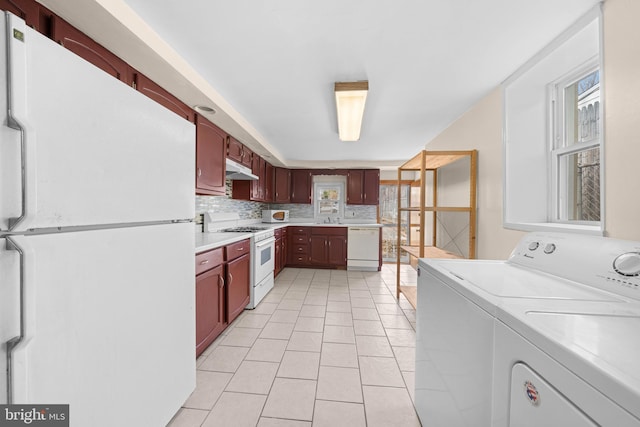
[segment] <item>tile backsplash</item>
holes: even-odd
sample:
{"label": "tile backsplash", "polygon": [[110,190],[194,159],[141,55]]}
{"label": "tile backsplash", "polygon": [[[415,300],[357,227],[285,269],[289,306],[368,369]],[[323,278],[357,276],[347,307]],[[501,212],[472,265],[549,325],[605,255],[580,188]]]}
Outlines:
{"label": "tile backsplash", "polygon": [[208,211],[223,213],[238,213],[241,219],[260,219],[262,216],[262,210],[269,208],[269,204],[264,203],[231,199],[232,189],[232,180],[226,180],[226,196],[206,196],[196,195],[195,200],[195,208],[196,214],[201,214]]}
{"label": "tile backsplash", "polygon": [[346,205],[344,213],[346,219],[357,219],[370,220],[377,221],[377,206],[359,205]]}
{"label": "tile backsplash", "polygon": [[[231,199],[231,181],[227,180],[227,196],[203,196],[197,195],[195,198],[195,208],[196,214],[200,214],[210,211],[224,213],[231,213],[235,212],[239,213],[241,219],[261,219],[262,215],[262,210],[269,209],[285,209],[290,211],[290,218],[313,218],[314,214],[313,205],[309,204],[272,204],[240,200]],[[377,211],[376,206],[346,205],[344,214],[346,219],[377,220]]]}

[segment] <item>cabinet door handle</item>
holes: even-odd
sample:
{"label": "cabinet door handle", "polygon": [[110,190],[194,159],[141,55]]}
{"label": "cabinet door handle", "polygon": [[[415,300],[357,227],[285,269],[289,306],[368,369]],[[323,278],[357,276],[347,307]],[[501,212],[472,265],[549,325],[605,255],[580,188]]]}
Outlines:
{"label": "cabinet door handle", "polygon": [[225,282],[223,277],[220,274],[219,279],[219,287],[222,288],[225,286]]}
{"label": "cabinet door handle", "polygon": [[228,273],[229,277],[228,285],[231,286],[233,280],[233,276],[230,272]]}
{"label": "cabinet door handle", "polygon": [[244,251],[244,247],[239,247],[241,248],[237,248],[237,251]]}
{"label": "cabinet door handle", "polygon": [[199,167],[197,171],[198,177],[201,177],[202,173],[201,167],[200,169]]}
{"label": "cabinet door handle", "polygon": [[207,260],[204,260],[199,264],[203,265],[207,264],[211,261]]}

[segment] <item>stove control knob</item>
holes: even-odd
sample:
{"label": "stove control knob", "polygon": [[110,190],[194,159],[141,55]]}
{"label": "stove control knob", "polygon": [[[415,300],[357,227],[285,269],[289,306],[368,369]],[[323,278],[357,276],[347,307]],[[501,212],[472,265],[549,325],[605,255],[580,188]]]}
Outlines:
{"label": "stove control knob", "polygon": [[616,272],[624,276],[633,277],[640,275],[640,252],[628,252],[618,256],[613,262],[613,266]]}
{"label": "stove control knob", "polygon": [[544,249],[544,253],[546,254],[550,254],[554,252],[556,249],[556,245],[552,243],[548,243],[550,244],[545,245]]}
{"label": "stove control knob", "polygon": [[536,250],[539,246],[539,242],[531,242],[528,246],[528,248],[531,252],[532,251]]}

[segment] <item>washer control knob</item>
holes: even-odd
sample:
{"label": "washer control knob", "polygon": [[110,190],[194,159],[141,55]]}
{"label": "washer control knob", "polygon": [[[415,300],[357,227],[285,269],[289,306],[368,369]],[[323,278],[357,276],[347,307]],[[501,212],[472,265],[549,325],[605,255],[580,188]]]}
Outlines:
{"label": "washer control knob", "polygon": [[546,244],[544,248],[544,252],[545,254],[549,254],[553,253],[556,249],[556,245],[552,243],[548,243],[550,244]]}
{"label": "washer control knob", "polygon": [[531,252],[532,251],[536,250],[539,246],[539,242],[531,242],[528,246],[528,248]]}
{"label": "washer control knob", "polygon": [[640,252],[628,252],[618,256],[613,262],[613,266],[616,272],[622,275],[630,277],[640,276]]}

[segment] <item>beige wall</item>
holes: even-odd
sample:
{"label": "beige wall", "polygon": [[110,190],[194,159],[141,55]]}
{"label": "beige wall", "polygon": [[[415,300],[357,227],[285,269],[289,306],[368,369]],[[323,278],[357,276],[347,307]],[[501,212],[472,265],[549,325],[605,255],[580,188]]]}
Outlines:
{"label": "beige wall", "polygon": [[640,241],[640,134],[638,130],[640,125],[640,26],[637,21],[640,16],[640,0],[607,0],[604,5],[604,54],[605,128],[605,180],[606,184],[605,227],[607,236]]}
{"label": "beige wall", "polygon": [[[604,53],[605,129],[605,181],[606,185],[605,222],[606,234],[611,237],[640,240],[640,131],[640,97],[640,26],[637,22],[640,12],[640,0],[606,0],[604,4]],[[478,213],[477,246],[478,258],[491,259],[505,259],[523,233],[502,228],[503,173],[502,168],[502,91],[496,88],[439,135],[425,145],[427,150],[455,149],[478,149]]]}
{"label": "beige wall", "polygon": [[[478,149],[478,177],[477,206],[478,210],[477,233],[477,259],[506,259],[522,233],[502,228],[502,93],[500,89],[496,89],[478,103],[443,132],[427,144],[426,150],[461,150]],[[440,192],[447,192],[443,187]]]}

